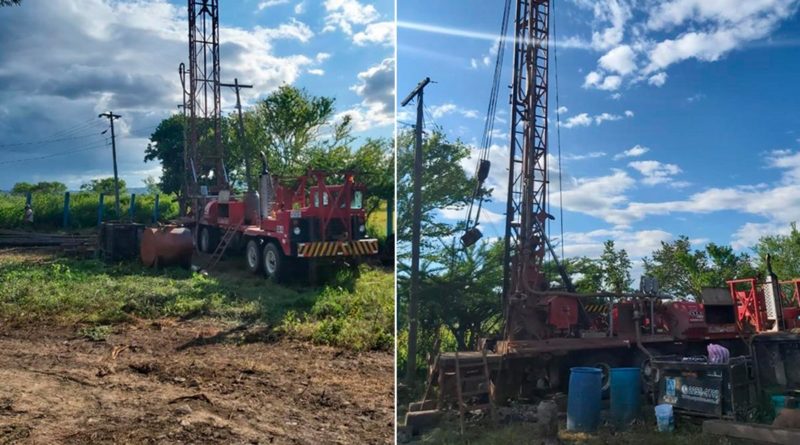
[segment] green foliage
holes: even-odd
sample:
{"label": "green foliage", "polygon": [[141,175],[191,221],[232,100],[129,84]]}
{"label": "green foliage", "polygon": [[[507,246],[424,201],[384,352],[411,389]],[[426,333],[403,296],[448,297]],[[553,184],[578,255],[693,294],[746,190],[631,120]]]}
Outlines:
{"label": "green foliage", "polygon": [[182,114],[175,114],[162,121],[151,135],[150,140],[145,151],[145,162],[157,161],[161,163],[163,173],[158,184],[159,188],[165,193],[179,195],[183,184],[184,166],[183,158],[184,142],[184,118]]}
{"label": "green foliage", "polygon": [[[101,193],[112,196],[115,194],[115,182],[113,177],[107,177],[109,178],[93,179],[88,183],[81,184],[80,190],[98,194]],[[120,196],[126,192],[126,182],[122,179],[118,179],[119,189]]]}
{"label": "green foliage", "polygon": [[144,185],[145,183],[146,194],[151,195],[164,194],[163,190],[161,190],[160,186],[157,179],[152,176],[147,176],[143,181]]}
{"label": "green foliage", "polygon": [[[34,227],[38,230],[52,230],[62,228],[63,218],[64,194],[33,194],[32,199],[32,205],[34,213]],[[70,229],[82,229],[97,227],[97,212],[99,201],[99,194],[85,192],[71,193],[70,200]],[[8,229],[26,227],[23,223],[25,197],[16,195],[0,195],[0,228]],[[152,217],[155,196],[136,196],[135,205],[135,221],[145,223],[150,222]],[[178,206],[173,198],[161,195],[159,203],[159,213],[161,220],[167,220],[177,216]],[[113,195],[105,195],[104,200],[104,221],[119,219],[115,212]],[[127,219],[130,203],[130,195],[122,195],[120,200],[121,216]]]}
{"label": "green foliage", "polygon": [[643,258],[644,274],[657,278],[662,292],[680,297],[694,296],[699,298],[703,287],[726,287],[726,280],[756,276],[757,272],[753,266],[750,257],[746,253],[736,254],[730,246],[722,246],[710,243],[702,250],[691,251],[691,243],[687,237],[681,236],[673,242],[661,242],[661,247],[652,253],[652,258]]}
{"label": "green foliage", "polygon": [[[469,156],[469,147],[460,141],[450,142],[439,128],[433,128],[423,142],[422,197],[422,236],[424,248],[438,248],[438,244],[432,244],[436,240],[453,234],[456,229],[438,219],[437,209],[462,209],[471,197],[475,184],[466,174],[461,166],[461,162]],[[411,239],[412,216],[414,144],[413,132],[408,131],[400,134],[398,138],[397,157],[397,197],[398,221],[397,236],[400,243],[409,243]],[[408,250],[400,252],[402,260],[408,259]]]}
{"label": "green foliage", "polygon": [[607,240],[604,244],[604,249],[599,261],[599,264],[603,273],[603,282],[605,290],[617,293],[622,293],[630,290],[633,281],[630,275],[630,270],[632,265],[629,257],[625,249],[616,250],[613,240]]}
{"label": "green foliage", "polygon": [[67,188],[65,184],[58,182],[49,182],[44,181],[32,184],[25,182],[15,183],[10,193],[15,194],[26,195],[27,193],[36,194],[62,194],[66,192]]}
{"label": "green foliage", "polygon": [[773,271],[781,280],[786,280],[796,278],[800,278],[800,231],[798,231],[796,223],[792,223],[789,234],[785,235],[772,235],[761,238],[754,249],[759,261],[758,268],[762,273],[766,272],[766,261],[767,255],[771,255],[771,263]]}
{"label": "green foliage", "polygon": [[323,290],[320,296],[307,315],[301,316],[294,312],[288,313],[282,324],[282,331],[294,337],[311,340],[316,343],[342,347],[358,350],[391,350],[394,346],[394,296],[392,291],[393,275],[375,270],[364,270],[358,279],[352,291],[341,287],[329,287]]}

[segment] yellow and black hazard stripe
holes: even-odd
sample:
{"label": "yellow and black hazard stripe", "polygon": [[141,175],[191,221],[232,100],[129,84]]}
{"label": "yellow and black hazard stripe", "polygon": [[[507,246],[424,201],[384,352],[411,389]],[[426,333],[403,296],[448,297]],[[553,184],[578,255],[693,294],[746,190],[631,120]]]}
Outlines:
{"label": "yellow and black hazard stripe", "polygon": [[585,310],[589,313],[607,313],[608,310],[608,306],[604,304],[585,304],[584,306]]}
{"label": "yellow and black hazard stripe", "polygon": [[343,256],[351,256],[374,255],[378,253],[378,244],[377,240],[361,240],[352,242],[334,241],[300,243],[297,247],[297,257],[320,257]]}

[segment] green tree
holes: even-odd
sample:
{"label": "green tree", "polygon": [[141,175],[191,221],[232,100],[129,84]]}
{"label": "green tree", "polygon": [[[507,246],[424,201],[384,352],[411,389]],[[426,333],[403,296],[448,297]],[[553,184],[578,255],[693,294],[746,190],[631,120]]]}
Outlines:
{"label": "green tree", "polygon": [[29,193],[36,194],[62,194],[66,192],[67,188],[65,184],[58,182],[48,182],[44,181],[34,184],[23,182],[15,183],[11,191],[12,194],[25,194]]}
{"label": "green tree", "polygon": [[662,292],[680,297],[694,296],[699,299],[703,287],[726,287],[726,281],[732,279],[756,276],[757,272],[753,265],[750,257],[745,253],[738,254],[729,246],[711,243],[707,244],[704,250],[692,250],[690,240],[684,235],[671,242],[662,242],[661,247],[653,252],[651,258],[643,258],[644,273],[657,279]]}
{"label": "green tree", "polygon": [[[433,128],[422,145],[423,159],[422,180],[423,186],[421,204],[422,215],[421,222],[422,245],[426,248],[432,246],[431,242],[452,235],[460,228],[441,221],[436,210],[451,209],[461,210],[468,203],[475,185],[474,181],[468,177],[461,165],[461,161],[469,155],[469,148],[460,141],[449,142],[440,128]],[[413,183],[414,137],[411,131],[399,134],[397,152],[397,176],[398,240],[402,243],[409,243],[411,239]],[[407,253],[402,258],[407,258]]]}
{"label": "green tree", "polygon": [[[462,252],[457,240],[455,246],[452,241],[462,227],[441,221],[437,210],[465,207],[472,194],[474,183],[460,165],[469,153],[469,148],[459,141],[450,142],[439,128],[430,129],[423,143],[423,188],[422,197],[421,288],[419,316],[418,363],[423,364],[425,355],[442,326],[456,337],[456,342],[462,347],[470,345],[481,333],[490,329],[492,317],[499,314],[499,287],[502,282],[502,261],[498,253],[503,251],[500,243],[489,247],[481,243]],[[411,231],[412,176],[414,147],[413,133],[405,132],[399,135],[397,158],[398,182],[397,186],[398,230],[397,235],[400,242],[398,272],[398,325],[402,331],[408,326],[407,312],[409,291],[409,270]]]}
{"label": "green tree", "polygon": [[[111,196],[115,194],[115,183],[113,177],[107,177],[109,178],[94,179],[87,183],[82,184],[80,188],[82,191],[86,191],[94,193],[102,193]],[[126,192],[126,184],[123,179],[119,179],[119,192],[121,195]]]}
{"label": "green tree", "polygon": [[[335,110],[333,98],[311,95],[306,90],[287,85],[283,85],[264,99],[256,104],[254,108],[245,118],[245,130],[251,164],[255,168],[261,164],[259,152],[263,150],[266,154],[270,171],[279,176],[295,176],[305,173],[309,165],[313,149],[329,151],[349,145],[352,141],[349,117],[334,123]],[[236,155],[241,161],[236,164],[243,166],[244,148],[238,142],[235,125],[230,123],[229,137],[232,146],[238,146]]]}
{"label": "green tree", "polygon": [[161,194],[162,192],[159,185],[158,181],[155,177],[151,176],[147,176],[143,181],[146,189],[146,194],[150,195],[154,195]]}
{"label": "green tree", "polygon": [[160,162],[163,172],[157,185],[163,193],[175,194],[178,198],[182,198],[182,190],[184,170],[183,152],[184,148],[184,117],[180,114],[175,114],[162,121],[151,135],[150,140],[145,151],[145,162],[156,161]]}
{"label": "green tree", "polygon": [[625,249],[616,250],[614,241],[608,239],[604,244],[604,249],[599,261],[604,277],[603,282],[605,290],[618,293],[622,293],[628,291],[631,287],[633,281],[630,276],[631,262]]}
{"label": "green tree", "polygon": [[773,235],[762,237],[754,248],[754,250],[758,257],[758,268],[762,273],[766,271],[766,261],[767,255],[771,255],[771,263],[773,271],[781,280],[786,280],[796,278],[800,278],[800,231],[798,231],[796,223],[792,223],[790,227],[790,232],[786,235]]}

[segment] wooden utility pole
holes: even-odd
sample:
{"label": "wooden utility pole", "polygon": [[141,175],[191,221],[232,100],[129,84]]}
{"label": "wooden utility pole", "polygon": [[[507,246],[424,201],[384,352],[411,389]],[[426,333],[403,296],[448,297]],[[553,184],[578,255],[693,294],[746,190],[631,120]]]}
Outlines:
{"label": "wooden utility pole", "polygon": [[235,78],[233,84],[225,83],[221,83],[220,86],[234,88],[236,93],[236,106],[238,113],[238,135],[241,146],[242,144],[243,153],[245,160],[245,174],[248,192],[252,192],[251,179],[251,160],[250,155],[244,136],[244,130],[242,110],[240,98],[240,88],[252,88],[252,85],[238,84],[238,78]]}
{"label": "wooden utility pole", "polygon": [[113,165],[114,177],[115,199],[115,209],[117,218],[121,220],[118,174],[115,143],[115,135],[114,120],[121,118],[121,115],[117,115],[110,112],[99,114],[98,117],[105,117],[109,119],[110,123],[112,143],[112,149]]}
{"label": "wooden utility pole", "polygon": [[413,173],[412,224],[411,266],[410,277],[409,312],[409,330],[406,379],[409,384],[413,382],[416,370],[418,314],[420,245],[421,217],[422,163],[422,151],[423,117],[424,110],[423,99],[424,88],[432,81],[426,77],[417,86],[401,103],[403,107],[416,98],[417,109],[415,131],[415,149]]}

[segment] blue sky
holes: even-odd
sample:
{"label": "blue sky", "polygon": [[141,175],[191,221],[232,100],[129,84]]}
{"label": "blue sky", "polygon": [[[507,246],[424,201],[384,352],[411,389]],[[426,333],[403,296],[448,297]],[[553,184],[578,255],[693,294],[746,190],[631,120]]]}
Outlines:
{"label": "blue sky", "polygon": [[[699,247],[710,241],[729,244],[745,252],[761,235],[788,231],[790,222],[800,219],[800,116],[797,105],[800,94],[800,17],[798,0],[763,0],[754,2],[690,0],[565,0],[555,2],[555,23],[557,34],[565,236],[566,255],[598,255],[604,239],[613,239],[636,259],[649,254],[659,243],[685,234]],[[475,0],[439,1],[401,0],[398,5],[398,95],[401,99],[425,75],[438,82],[427,89],[426,97],[430,118],[450,135],[473,145],[480,140],[494,65],[494,36],[499,34],[503,2]],[[508,49],[491,158],[494,168],[489,182],[498,192],[481,227],[486,236],[498,236],[502,231],[508,143],[508,89],[512,52]],[[551,154],[556,155],[555,64],[551,64]],[[463,219],[463,212],[443,212],[443,219]],[[410,122],[412,109],[400,110],[400,121]],[[550,188],[557,193],[557,171],[552,171]],[[476,163],[469,161],[464,166],[471,174]],[[558,205],[553,205],[551,213],[558,215]]]}
{"label": "blue sky", "polygon": [[[72,190],[93,178],[112,176],[111,156],[106,137],[99,134],[108,124],[95,116],[109,109],[124,116],[117,126],[120,176],[132,187],[142,186],[141,179],[161,174],[157,164],[142,162],[148,137],[160,120],[177,111],[181,96],[177,67],[188,59],[186,1],[134,0],[24,0],[21,6],[0,8],[0,190],[10,189],[16,181],[64,181]],[[313,94],[336,97],[337,119],[345,113],[352,115],[357,137],[392,137],[394,121],[394,2],[390,0],[224,0],[220,1],[221,80],[255,84],[255,89],[242,91],[246,107],[284,83],[303,87]],[[222,89],[223,112],[231,112],[236,99],[231,89]]]}

